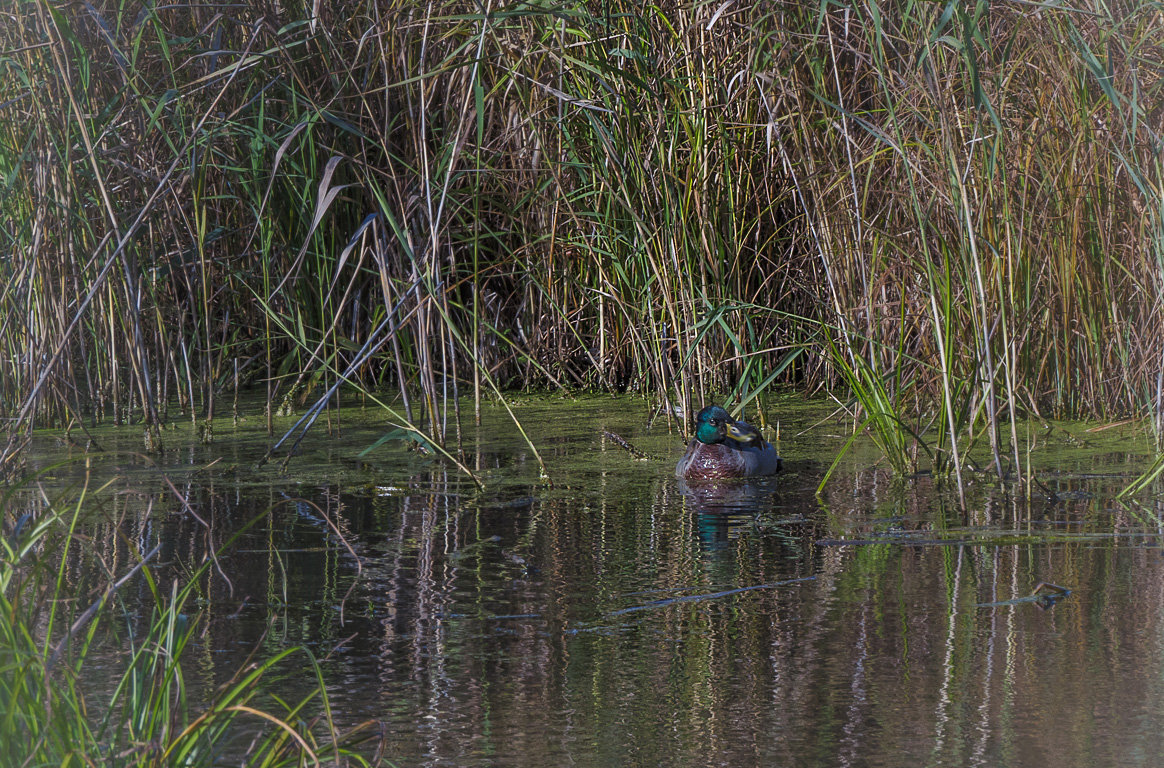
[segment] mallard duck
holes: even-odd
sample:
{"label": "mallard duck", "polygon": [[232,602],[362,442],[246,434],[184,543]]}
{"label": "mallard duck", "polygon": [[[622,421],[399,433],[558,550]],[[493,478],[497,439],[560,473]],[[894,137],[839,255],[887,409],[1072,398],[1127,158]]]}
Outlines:
{"label": "mallard duck", "polygon": [[721,406],[708,406],[697,413],[695,434],[686,452],[676,465],[676,477],[691,481],[754,477],[773,474],[781,469],[782,461],[771,444],[764,440],[758,429],[743,422],[735,421]]}

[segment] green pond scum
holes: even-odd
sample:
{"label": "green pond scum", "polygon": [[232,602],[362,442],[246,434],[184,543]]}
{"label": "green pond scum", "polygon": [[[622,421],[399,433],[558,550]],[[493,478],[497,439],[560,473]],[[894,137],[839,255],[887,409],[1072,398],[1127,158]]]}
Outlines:
{"label": "green pond scum", "polygon": [[[1164,668],[1152,650],[1164,635],[1164,606],[1152,597],[1164,578],[1159,522],[1150,489],[1128,503],[1115,498],[1152,460],[1136,429],[1084,423],[1023,424],[1033,484],[980,471],[969,476],[964,508],[952,483],[924,474],[903,478],[886,468],[875,445],[856,441],[819,492],[820,481],[855,426],[837,403],[785,395],[756,402],[787,469],[761,480],[689,484],[672,476],[686,440],[642,397],[510,396],[506,408],[486,402],[480,427],[464,417],[454,449],[482,483],[406,440],[380,438],[396,429],[377,409],[346,407],[310,432],[287,463],[258,463],[271,444],[259,402],[240,402],[241,420],[220,419],[209,445],[187,421],[166,429],[161,453],[144,453],[135,427],[98,427],[88,452],[52,431],[37,432],[29,449],[25,483],[10,487],[5,500],[4,617],[11,644],[0,680],[21,697],[5,743],[36,743],[39,757],[53,762],[72,749],[97,761],[116,751],[123,765],[153,765],[165,755],[187,754],[186,764],[295,764],[315,753],[338,764],[577,765],[645,764],[664,752],[678,765],[832,765],[846,748],[872,764],[999,765],[1121,765],[1129,753],[1155,750],[1164,718]],[[1075,717],[1081,711],[1103,713],[1103,723],[1048,735],[1037,723]],[[522,419],[554,482],[548,484],[525,439],[513,433],[511,411]],[[69,696],[49,722],[31,721],[47,699]]]}

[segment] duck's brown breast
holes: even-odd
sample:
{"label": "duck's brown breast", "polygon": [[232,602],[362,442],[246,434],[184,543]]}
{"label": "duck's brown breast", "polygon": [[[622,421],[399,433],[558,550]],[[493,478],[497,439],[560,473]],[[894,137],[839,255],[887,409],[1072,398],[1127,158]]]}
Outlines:
{"label": "duck's brown breast", "polygon": [[676,476],[691,480],[707,480],[743,477],[748,475],[747,463],[741,452],[721,444],[709,445],[693,440],[684,456],[676,466]]}

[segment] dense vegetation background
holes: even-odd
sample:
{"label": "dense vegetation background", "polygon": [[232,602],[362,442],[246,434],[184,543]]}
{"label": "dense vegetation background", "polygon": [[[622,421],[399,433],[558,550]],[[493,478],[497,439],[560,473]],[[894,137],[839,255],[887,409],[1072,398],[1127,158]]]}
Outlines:
{"label": "dense vegetation background", "polygon": [[1019,448],[1007,425],[1027,415],[1148,416],[1163,425],[1161,83],[1164,15],[1156,4],[683,2],[439,2],[67,3],[3,0],[0,42],[0,409],[15,425],[66,423],[95,416],[157,424],[173,403],[208,420],[222,391],[263,382],[273,407],[319,395],[339,380],[402,391],[400,416],[439,438],[455,396],[520,386],[647,391],[676,406],[722,391],[741,402],[777,382],[852,393],[867,425],[899,470],[926,458],[957,467],[959,439],[988,434],[996,457]]}

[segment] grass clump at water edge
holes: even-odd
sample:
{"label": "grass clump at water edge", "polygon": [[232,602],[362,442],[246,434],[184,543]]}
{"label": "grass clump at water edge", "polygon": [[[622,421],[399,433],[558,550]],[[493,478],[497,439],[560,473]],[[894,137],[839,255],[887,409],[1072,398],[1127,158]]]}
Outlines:
{"label": "grass clump at water edge", "polygon": [[[316,661],[305,648],[288,648],[264,659],[250,659],[204,702],[191,704],[181,658],[196,640],[202,612],[189,607],[199,572],[165,590],[158,583],[149,564],[161,546],[141,555],[136,565],[85,592],[92,602],[83,604],[65,578],[70,563],[95,559],[76,530],[89,496],[86,487],[71,501],[60,500],[33,513],[15,514],[18,486],[9,489],[2,500],[5,526],[0,557],[0,699],[5,703],[0,715],[0,766],[50,765],[151,766],[212,766],[229,759],[231,764],[249,766],[373,765],[352,748],[364,735],[356,731],[340,735],[332,725],[326,692]],[[296,702],[277,695],[278,678],[284,669],[302,670],[305,664],[315,672],[316,687]],[[153,601],[148,611],[135,615],[119,600],[118,591],[133,581],[144,582]],[[112,656],[102,645],[110,635],[124,636],[127,647]]]}

